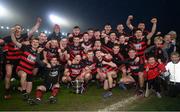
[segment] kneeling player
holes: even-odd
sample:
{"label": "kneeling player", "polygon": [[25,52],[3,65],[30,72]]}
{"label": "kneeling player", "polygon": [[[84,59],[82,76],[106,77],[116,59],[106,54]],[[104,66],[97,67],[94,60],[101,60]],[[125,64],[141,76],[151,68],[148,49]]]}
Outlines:
{"label": "kneeling player", "polygon": [[69,62],[64,72],[64,77],[63,75],[62,80],[64,83],[68,83],[75,80],[83,80],[83,75],[84,77],[83,73],[83,69],[84,67],[81,61],[81,56],[80,55],[76,55],[74,59],[73,58],[72,62]]}
{"label": "kneeling player", "polygon": [[62,65],[60,65],[56,57],[54,57],[50,60],[50,64],[47,64],[45,68],[44,67],[45,72],[44,74],[46,75],[44,80],[44,84],[37,87],[35,95],[36,96],[35,100],[33,99],[29,99],[28,102],[30,104],[38,104],[40,103],[44,92],[51,91],[51,96],[49,98],[49,102],[51,103],[55,103],[57,101],[55,97],[57,96],[60,86],[59,82],[59,78],[61,74],[63,69]]}

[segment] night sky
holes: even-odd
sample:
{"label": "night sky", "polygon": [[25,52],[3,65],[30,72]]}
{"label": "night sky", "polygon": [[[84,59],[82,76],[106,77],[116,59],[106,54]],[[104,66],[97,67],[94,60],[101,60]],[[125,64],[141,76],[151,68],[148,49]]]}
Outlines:
{"label": "night sky", "polygon": [[89,27],[102,29],[105,23],[111,23],[114,29],[119,22],[125,24],[127,18],[130,14],[134,15],[133,25],[137,25],[138,21],[145,21],[147,24],[147,29],[151,28],[150,20],[153,16],[158,18],[158,31],[162,31],[162,32],[166,33],[171,30],[176,30],[174,31],[180,32],[180,27],[179,29],[180,24],[179,19],[180,21],[180,3],[176,0],[148,0],[150,1],[144,0],[0,0],[0,4],[6,5],[9,8],[14,11],[15,16],[13,18],[9,19],[4,18],[0,18],[0,25],[7,25],[11,26],[16,23],[20,23],[25,27],[30,27],[34,24],[37,17],[39,16],[43,19],[43,23],[40,29],[44,29],[51,30],[52,28],[52,24],[47,16],[52,13],[57,14],[67,19],[72,25],[68,27],[62,26],[62,31],[69,32],[71,31],[74,25],[79,25],[83,31],[87,30]]}

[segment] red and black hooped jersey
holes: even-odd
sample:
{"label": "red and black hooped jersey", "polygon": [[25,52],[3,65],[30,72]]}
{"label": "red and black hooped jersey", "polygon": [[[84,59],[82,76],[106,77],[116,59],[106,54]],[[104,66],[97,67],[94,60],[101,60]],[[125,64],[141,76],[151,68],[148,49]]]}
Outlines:
{"label": "red and black hooped jersey", "polygon": [[92,73],[96,73],[96,63],[94,59],[91,61],[87,59],[84,59],[83,61],[83,65],[84,63],[85,67],[88,66],[91,70]]}
{"label": "red and black hooped jersey", "polygon": [[45,48],[44,52],[45,50],[47,53],[46,58],[49,60],[54,57],[58,57],[59,55],[57,46],[56,48]]}
{"label": "red and black hooped jersey", "polygon": [[68,68],[70,72],[70,76],[72,77],[76,77],[80,75],[84,67],[83,63],[78,63],[80,64],[74,64],[68,65]]}
{"label": "red and black hooped jersey", "polygon": [[88,42],[84,42],[80,45],[85,46],[91,46],[92,48],[92,41],[89,40]]}
{"label": "red and black hooped jersey", "polygon": [[143,57],[144,55],[144,51],[146,50],[147,46],[147,39],[145,37],[141,40],[137,39],[134,37],[133,37],[129,39],[129,43],[132,48],[135,48],[136,52],[138,57]]}
{"label": "red and black hooped jersey", "polygon": [[140,58],[139,62],[135,62],[136,57],[132,59],[130,58],[128,59],[126,64],[127,68],[129,68],[131,73],[134,75],[138,75],[138,72],[142,72],[144,69],[143,60]]}
{"label": "red and black hooped jersey", "polygon": [[33,70],[36,63],[37,53],[37,51],[33,51],[31,47],[31,46],[22,45],[21,49],[23,52],[20,58],[20,60],[19,64],[17,68],[17,71],[21,70],[25,72],[26,72],[26,73],[31,75],[32,74],[32,70]]}
{"label": "red and black hooped jersey", "polygon": [[130,48],[129,44],[127,43],[125,44],[120,44],[120,52],[123,56],[126,60],[129,56],[128,57],[128,52]]}
{"label": "red and black hooped jersey", "polygon": [[89,50],[92,50],[92,45],[93,45],[91,41],[87,41],[89,42],[84,42],[80,45],[83,47],[85,53],[86,52]]}
{"label": "red and black hooped jersey", "polygon": [[18,48],[13,42],[9,42],[11,43],[8,43],[6,47],[7,47],[7,51],[6,58],[8,60],[19,60],[22,52],[21,52],[20,48]]}
{"label": "red and black hooped jersey", "polygon": [[109,52],[112,52],[112,48],[114,47],[114,42],[108,41],[108,43],[102,46]]}
{"label": "red and black hooped jersey", "polygon": [[44,43],[39,43],[39,47],[41,48],[45,48],[45,47],[47,43],[48,42],[42,42]]}
{"label": "red and black hooped jersey", "polygon": [[106,73],[107,73],[113,70],[117,69],[118,68],[114,68],[108,65],[106,65],[102,63],[103,61],[102,59],[101,61],[99,60],[96,61],[96,66],[101,72]]}
{"label": "red and black hooped jersey", "polygon": [[77,46],[71,45],[73,46],[69,46],[69,51],[68,49],[70,56],[70,60],[74,59],[75,55],[81,55],[81,57],[84,53],[83,52],[83,47],[79,46],[81,45]]}
{"label": "red and black hooped jersey", "polygon": [[[7,50],[6,59],[9,60],[16,60],[20,59],[20,56],[22,52],[21,52],[20,48],[17,47],[12,41],[10,36],[4,38],[2,39],[6,42],[4,43],[8,43],[6,45],[6,52]],[[21,42],[28,38],[28,37],[27,33],[23,34],[22,33],[21,37],[17,38],[17,41]]]}
{"label": "red and black hooped jersey", "polygon": [[102,48],[98,49],[93,48],[94,55],[96,52],[96,51],[100,51],[104,53],[109,53],[109,51],[102,46],[100,47]]}
{"label": "red and black hooped jersey", "polygon": [[123,63],[121,62],[124,61],[124,56],[123,58],[122,54],[118,53],[118,54],[111,53],[112,57],[112,62],[113,62],[118,66],[119,66]]}

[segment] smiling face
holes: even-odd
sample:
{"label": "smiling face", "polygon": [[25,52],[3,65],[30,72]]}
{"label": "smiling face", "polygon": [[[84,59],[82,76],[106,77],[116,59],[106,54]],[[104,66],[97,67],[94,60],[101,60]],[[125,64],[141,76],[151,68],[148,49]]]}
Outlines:
{"label": "smiling face", "polygon": [[138,28],[142,30],[142,32],[145,28],[145,24],[143,23],[139,23],[138,26]]}
{"label": "smiling face", "polygon": [[114,54],[118,54],[120,50],[120,47],[117,45],[113,47],[113,50]]}
{"label": "smiling face", "polygon": [[106,33],[109,33],[110,32],[112,28],[111,25],[105,25],[105,27],[104,28]]}
{"label": "smiling face", "polygon": [[130,50],[129,50],[128,54],[131,59],[135,58],[136,54],[136,51],[132,49]]}
{"label": "smiling face", "polygon": [[102,52],[100,51],[96,51],[95,56],[96,54],[96,58],[99,60],[102,59],[102,54],[101,56]]}
{"label": "smiling face", "polygon": [[81,59],[81,56],[80,55],[76,55],[74,58],[75,63],[80,63]]}
{"label": "smiling face", "polygon": [[19,25],[15,25],[15,33],[16,37],[20,37],[20,36],[22,32],[22,27]]}
{"label": "smiling face", "polygon": [[120,23],[117,27],[118,32],[119,31],[123,31],[124,30],[124,26],[121,24]]}
{"label": "smiling face", "polygon": [[119,42],[123,44],[124,42],[125,44],[125,36],[123,35],[119,37]]}
{"label": "smiling face", "polygon": [[88,30],[89,37],[93,37],[94,35],[94,31],[92,30]]}
{"label": "smiling face", "polygon": [[175,64],[179,62],[180,60],[180,55],[177,53],[172,53],[171,56],[171,61]]}
{"label": "smiling face", "polygon": [[73,31],[74,35],[77,36],[80,34],[80,28],[74,28]]}
{"label": "smiling face", "polygon": [[135,35],[137,39],[142,39],[140,38],[144,35],[143,34],[141,30],[137,30],[135,33]]}
{"label": "smiling face", "polygon": [[156,60],[155,61],[155,57],[149,57],[148,59],[148,63],[151,65],[155,64]]}
{"label": "smiling face", "polygon": [[58,62],[57,58],[53,57],[50,61],[50,62],[52,66],[56,66],[58,63]]}
{"label": "smiling face", "polygon": [[73,40],[75,46],[78,46],[80,42],[80,38],[78,37],[74,37]]}
{"label": "smiling face", "polygon": [[68,41],[66,38],[63,38],[63,40],[62,38],[60,42],[63,47],[67,47]]}
{"label": "smiling face", "polygon": [[39,41],[42,43],[47,41],[47,37],[45,33],[41,32],[39,36]]}
{"label": "smiling face", "polygon": [[35,49],[37,49],[39,46],[39,40],[37,39],[32,39],[31,42],[31,46]]}
{"label": "smiling face", "polygon": [[171,41],[171,36],[169,35],[165,35],[164,38],[165,43],[170,43]]}
{"label": "smiling face", "polygon": [[89,34],[85,33],[83,36],[83,38],[84,42],[88,42],[89,40]]}
{"label": "smiling face", "polygon": [[116,33],[111,33],[110,35],[110,39],[111,41],[115,41],[116,39]]}
{"label": "smiling face", "polygon": [[87,54],[88,59],[93,59],[94,55],[93,51],[89,51]]}
{"label": "smiling face", "polygon": [[58,47],[58,41],[56,40],[51,40],[51,47],[54,48]]}
{"label": "smiling face", "polygon": [[95,41],[95,42],[94,46],[98,48],[101,47],[101,42],[99,41]]}

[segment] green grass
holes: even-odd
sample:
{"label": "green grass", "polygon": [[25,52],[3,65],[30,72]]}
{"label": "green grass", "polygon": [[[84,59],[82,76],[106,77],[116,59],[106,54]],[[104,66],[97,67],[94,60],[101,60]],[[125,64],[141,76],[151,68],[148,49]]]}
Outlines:
{"label": "green grass", "polygon": [[127,110],[136,111],[144,111],[142,110],[151,111],[179,111],[180,109],[180,96],[174,98],[165,96],[160,99],[159,99],[155,96],[154,95],[148,98],[145,98],[141,100],[137,101],[136,101],[132,104],[128,106],[131,107]]}
{"label": "green grass", "polygon": [[[37,110],[46,111],[58,110],[61,111],[70,111],[74,110],[79,111],[96,111],[110,105],[129,97],[134,95],[134,90],[132,89],[127,91],[123,91],[118,88],[113,89],[113,96],[109,98],[105,99],[102,98],[102,93],[104,92],[103,88],[99,89],[94,85],[96,84],[91,84],[87,91],[83,94],[82,95],[76,94],[71,93],[70,90],[62,86],[60,91],[57,97],[58,97],[58,102],[55,104],[50,104],[46,103],[47,100],[50,95],[50,93],[49,92],[44,94],[43,99],[43,103],[39,105],[31,106],[22,100],[21,95],[20,93],[14,91],[12,95],[12,99],[8,100],[4,100],[3,97],[0,98],[0,110],[3,111],[8,111],[17,110],[15,111],[26,110],[30,111],[34,110],[39,111]],[[125,110],[136,111],[149,110],[153,111],[158,110],[167,110],[165,111],[172,110],[180,110],[180,105],[179,107],[180,101],[180,97],[172,98],[163,96],[163,98],[159,100],[156,96],[152,95],[151,97],[147,98],[141,98],[135,101],[130,104],[118,109],[119,110]],[[3,96],[4,92],[4,85],[2,80],[0,83],[0,96],[2,96]],[[35,88],[37,85],[41,84],[41,81],[36,81],[33,89],[32,96],[34,96]]]}
{"label": "green grass", "polygon": [[[119,101],[123,98],[128,97],[133,95],[133,90],[126,91],[122,91],[117,88],[113,89],[113,95],[111,98],[103,99],[102,97],[102,93],[105,91],[101,88],[102,89],[96,89],[98,88],[94,85],[96,84],[92,84],[85,93],[81,95],[79,94],[75,94],[70,92],[70,90],[64,87],[61,87],[61,89],[57,97],[58,97],[58,101],[57,104],[50,104],[46,103],[47,100],[50,94],[51,93],[45,93],[43,97],[43,103],[39,105],[31,106],[26,103],[27,102],[22,101],[20,93],[14,92],[12,95],[12,99],[8,100],[3,100],[1,96],[0,110],[10,110],[8,111],[15,110],[47,110],[45,111],[56,110],[66,111],[79,110],[85,111],[87,110],[91,111],[105,108],[106,106],[110,105]],[[42,82],[36,82],[34,86],[35,87]],[[0,91],[3,91],[3,87],[2,88],[1,86]],[[3,92],[1,92],[0,95],[3,96]],[[34,87],[32,94],[34,95]],[[3,86],[2,82],[1,85],[2,86]]]}

